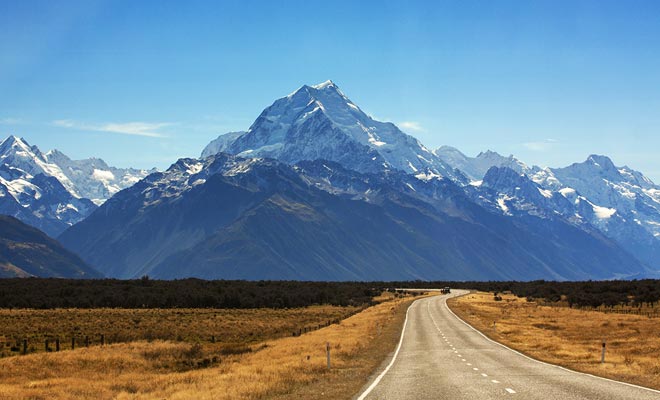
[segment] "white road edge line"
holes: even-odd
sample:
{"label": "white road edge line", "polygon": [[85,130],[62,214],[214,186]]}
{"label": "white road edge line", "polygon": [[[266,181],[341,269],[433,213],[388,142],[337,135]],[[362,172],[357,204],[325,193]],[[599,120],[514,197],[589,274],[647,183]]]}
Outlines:
{"label": "white road edge line", "polygon": [[401,333],[400,339],[397,347],[391,361],[387,366],[378,376],[372,383],[356,400],[364,400],[369,393],[374,389],[385,375],[390,369],[396,360],[402,345],[403,341],[408,320],[409,312],[413,305],[414,305],[419,301],[424,299],[420,299],[413,302],[408,308],[406,312],[406,316]]}
{"label": "white road edge line", "polygon": [[[633,384],[619,381],[587,373],[577,371],[564,367],[538,360],[528,356],[503,344],[489,338],[487,336],[459,317],[450,309],[445,298],[445,307],[454,317],[487,340],[519,355],[525,358],[535,362],[560,369],[564,371],[595,378],[636,388],[645,390],[656,393],[660,393],[660,390],[653,389]],[[450,297],[457,297],[470,294],[470,292],[455,296]]]}

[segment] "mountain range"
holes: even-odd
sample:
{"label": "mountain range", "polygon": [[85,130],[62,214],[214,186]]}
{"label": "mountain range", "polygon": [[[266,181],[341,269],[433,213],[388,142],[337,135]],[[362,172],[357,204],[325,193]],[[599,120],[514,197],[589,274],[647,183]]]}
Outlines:
{"label": "mountain range", "polygon": [[270,159],[250,159],[221,153],[202,160],[182,159],[163,173],[153,174],[134,186],[117,194],[89,217],[66,231],[60,238],[63,244],[109,275],[124,278],[146,275],[170,279],[192,276],[203,278],[327,280],[412,279],[536,279],[547,277],[558,279],[623,276],[644,270],[644,266],[597,232],[588,234],[560,220],[513,219],[491,213],[470,200],[459,186],[447,179],[422,180],[398,171],[391,171],[386,174],[363,174],[329,161],[306,161],[293,166]]}
{"label": "mountain range", "polygon": [[[205,278],[284,279],[598,279],[647,276],[660,266],[651,263],[655,244],[646,247],[648,256],[635,253],[632,240],[620,240],[602,221],[611,208],[591,202],[574,188],[577,198],[571,198],[567,184],[561,184],[553,171],[528,166],[514,158],[487,151],[472,159],[447,146],[432,152],[391,123],[376,122],[351,101],[330,81],[314,86],[304,86],[266,108],[247,131],[226,133],[208,144],[200,159],[182,159],[162,173],[154,174],[112,198],[95,213],[60,236],[63,243],[112,276],[127,278],[148,274],[155,277],[174,278],[193,276]],[[649,234],[642,230],[636,233],[647,238]]]}
{"label": "mountain range", "polygon": [[609,157],[591,154],[583,163],[576,163],[564,168],[542,168],[535,166],[530,167],[511,156],[503,157],[493,152],[480,153],[476,158],[468,158],[455,149],[444,147],[436,151],[448,164],[465,171],[473,180],[470,186],[477,188],[471,190],[473,199],[494,211],[505,215],[522,214],[536,215],[544,217],[559,216],[584,230],[595,229],[616,242],[654,270],[660,270],[660,186],[656,185],[641,173],[627,166],[616,167]]}
{"label": "mountain range", "polygon": [[109,166],[101,159],[72,160],[56,149],[42,154],[38,147],[30,145],[26,140],[12,135],[0,142],[0,214],[13,216],[55,237],[72,225],[84,219],[102,203],[120,190],[130,186],[154,171],[115,168]]}
{"label": "mountain range", "polygon": [[[268,106],[247,130],[223,134],[203,149],[200,159],[180,159],[164,172],[111,169],[99,160],[72,161],[57,152],[43,153],[21,141],[34,155],[33,165],[56,165],[64,176],[60,185],[69,196],[58,203],[82,209],[72,201],[85,201],[89,208],[69,221],[59,240],[106,276],[128,278],[143,276],[172,279],[192,276],[203,278],[338,280],[475,279],[551,279],[562,280],[655,277],[660,269],[660,187],[628,166],[618,167],[606,156],[590,155],[586,161],[563,168],[529,166],[514,157],[487,151],[472,158],[447,145],[432,151],[393,124],[377,121],[358,108],[331,80],[318,85],[302,87]],[[51,167],[34,170],[12,157],[5,163],[7,171],[20,170],[0,183],[26,181],[44,193],[43,177],[60,180]],[[41,217],[32,210],[37,201],[36,189],[31,191],[14,183],[7,191],[26,213],[16,217],[24,219]],[[74,180],[71,170],[81,171]]]}

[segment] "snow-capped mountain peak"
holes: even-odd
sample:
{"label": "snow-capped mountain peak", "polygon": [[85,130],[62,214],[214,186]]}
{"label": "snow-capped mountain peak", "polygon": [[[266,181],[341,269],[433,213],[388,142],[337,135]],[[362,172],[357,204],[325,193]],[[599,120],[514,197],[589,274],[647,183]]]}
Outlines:
{"label": "snow-capped mountain peak", "polygon": [[9,136],[0,145],[0,163],[6,164],[12,167],[17,168],[32,176],[40,174],[57,178],[62,184],[74,197],[79,198],[81,197],[76,190],[75,186],[58,165],[48,161],[44,154],[35,146],[31,146],[26,140],[15,136]]}
{"label": "snow-capped mountain peak", "polygon": [[316,85],[314,85],[311,87],[318,90],[322,90],[328,88],[333,88],[336,90],[338,89],[332,80],[328,80],[326,81]]}
{"label": "snow-capped mountain peak", "polygon": [[587,158],[586,163],[595,167],[597,167],[607,171],[616,170],[614,164],[610,158],[604,155],[600,155],[592,154]]}
{"label": "snow-capped mountain peak", "polygon": [[203,156],[209,156],[216,149],[245,157],[269,157],[292,164],[305,160],[324,159],[337,162],[350,169],[362,172],[377,172],[392,169],[398,169],[412,174],[428,170],[445,177],[455,178],[455,172],[413,137],[406,134],[392,123],[377,121],[366,114],[342,92],[334,82],[327,81],[317,85],[305,85],[289,95],[279,99],[265,109],[246,132],[236,137],[222,136],[204,149]]}
{"label": "snow-capped mountain peak", "polygon": [[531,168],[521,161],[516,158],[512,155],[505,157],[496,152],[489,150],[480,153],[475,157],[468,157],[457,149],[450,146],[442,146],[433,152],[437,156],[450,166],[464,172],[468,177],[474,181],[478,181],[484,178],[488,170],[492,167],[507,167],[519,173],[531,174],[535,168]]}
{"label": "snow-capped mountain peak", "polygon": [[108,166],[103,160],[95,158],[84,160],[72,160],[57,149],[42,153],[38,147],[30,145],[26,140],[15,136],[11,136],[0,142],[0,192],[9,194],[0,197],[0,213],[14,216],[29,224],[37,227],[54,236],[60,233],[69,226],[79,221],[119,190],[132,185],[152,171],[130,169],[121,169]]}
{"label": "snow-capped mountain peak", "polygon": [[200,157],[205,158],[217,154],[221,152],[227,152],[229,147],[237,138],[246,133],[245,131],[239,131],[235,132],[229,132],[220,136],[209,143],[203,150]]}
{"label": "snow-capped mountain peak", "polygon": [[0,157],[5,157],[10,152],[23,152],[27,154],[33,153],[32,147],[28,144],[26,140],[13,135],[10,135],[0,143]]}

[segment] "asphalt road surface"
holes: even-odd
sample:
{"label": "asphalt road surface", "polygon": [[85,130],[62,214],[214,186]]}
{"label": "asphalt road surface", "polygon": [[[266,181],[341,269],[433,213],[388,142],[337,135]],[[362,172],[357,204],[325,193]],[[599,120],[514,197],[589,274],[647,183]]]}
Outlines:
{"label": "asphalt road surface", "polygon": [[468,293],[455,289],[452,294],[421,299],[413,303],[409,309],[401,341],[388,366],[363,389],[356,399],[454,399],[531,399],[554,400],[601,399],[633,400],[660,399],[660,392],[575,372],[533,360],[488,339],[455,316],[445,304],[448,298]]}

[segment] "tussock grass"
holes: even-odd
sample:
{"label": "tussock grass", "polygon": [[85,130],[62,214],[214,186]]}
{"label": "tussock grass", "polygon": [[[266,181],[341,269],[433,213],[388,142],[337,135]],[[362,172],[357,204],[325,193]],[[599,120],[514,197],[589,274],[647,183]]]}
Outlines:
{"label": "tussock grass", "polygon": [[[466,296],[450,300],[449,305],[459,316],[490,337],[537,359],[567,367],[576,370],[657,389],[660,389],[660,324],[657,319],[635,315],[607,314],[601,312],[558,307],[543,306],[512,295],[503,295],[502,301],[495,301],[490,293],[477,292]],[[605,364],[600,363],[603,338],[607,343]]]}
{"label": "tussock grass", "polygon": [[315,328],[331,320],[340,319],[359,311],[359,307],[311,306],[302,308],[286,309],[71,309],[38,310],[30,309],[0,309],[0,358],[19,354],[24,339],[28,340],[29,352],[45,352],[45,340],[49,338],[51,350],[55,347],[54,338],[60,338],[62,350],[71,348],[71,337],[76,337],[76,347],[83,347],[85,337],[89,337],[91,345],[99,344],[101,334],[105,335],[105,343],[162,340],[196,343],[207,343],[213,341],[222,349],[239,347],[277,337],[288,336],[304,327]]}
{"label": "tussock grass", "polygon": [[[176,365],[208,358],[214,345],[156,340],[114,344],[103,347],[98,346],[57,353],[39,353],[0,359],[0,391],[2,399],[165,399],[192,399],[333,398],[350,398],[365,382],[372,371],[395,346],[406,306],[410,299],[395,299],[369,308],[336,324],[295,337],[291,336],[265,340],[243,348],[236,342],[235,351],[225,352],[219,361],[205,368],[177,369]],[[235,321],[238,326],[252,326],[249,331],[262,327],[263,321],[252,320],[250,312],[246,312],[244,316]],[[326,342],[330,342],[333,367],[329,372],[326,367]],[[288,310],[294,313],[300,310]]]}

